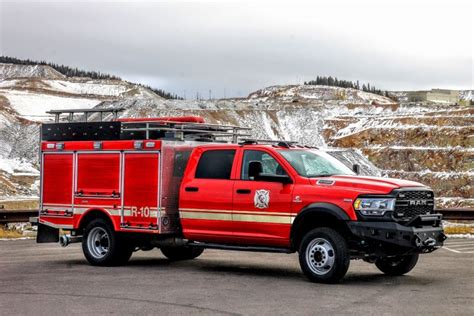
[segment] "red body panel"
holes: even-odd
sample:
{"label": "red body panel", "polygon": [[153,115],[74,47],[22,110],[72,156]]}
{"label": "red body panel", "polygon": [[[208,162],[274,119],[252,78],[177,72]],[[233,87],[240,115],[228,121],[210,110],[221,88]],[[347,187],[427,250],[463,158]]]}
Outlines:
{"label": "red body panel", "polygon": [[158,194],[159,172],[159,154],[155,153],[126,153],[124,159],[124,179],[123,202],[125,210],[125,215],[123,221],[129,227],[143,228],[146,227],[157,227]]}

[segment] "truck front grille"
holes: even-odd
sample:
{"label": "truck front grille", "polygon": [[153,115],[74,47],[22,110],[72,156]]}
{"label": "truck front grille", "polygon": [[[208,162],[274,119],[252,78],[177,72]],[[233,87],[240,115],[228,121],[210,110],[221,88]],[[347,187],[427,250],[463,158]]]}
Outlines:
{"label": "truck front grille", "polygon": [[398,220],[409,220],[419,215],[424,215],[432,213],[434,209],[434,195],[432,191],[426,190],[412,190],[408,191],[400,191],[397,195],[395,206],[394,217]]}

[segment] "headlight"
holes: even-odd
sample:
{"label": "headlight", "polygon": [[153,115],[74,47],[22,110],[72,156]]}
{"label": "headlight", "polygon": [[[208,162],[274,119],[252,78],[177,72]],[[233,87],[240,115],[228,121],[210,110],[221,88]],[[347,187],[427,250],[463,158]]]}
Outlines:
{"label": "headlight", "polygon": [[393,198],[357,198],[354,203],[354,209],[360,211],[361,214],[366,215],[379,216],[383,216],[386,211],[394,211],[395,199]]}

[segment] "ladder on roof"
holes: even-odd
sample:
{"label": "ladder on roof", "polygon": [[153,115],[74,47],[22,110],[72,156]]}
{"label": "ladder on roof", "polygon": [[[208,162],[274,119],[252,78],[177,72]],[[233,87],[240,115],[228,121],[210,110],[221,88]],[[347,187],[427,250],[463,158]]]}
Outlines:
{"label": "ladder on roof", "polygon": [[51,114],[55,116],[55,123],[60,123],[60,119],[61,115],[66,114],[68,115],[68,121],[71,122],[74,120],[74,114],[81,113],[83,114],[86,122],[88,121],[89,115],[96,113],[100,114],[99,115],[99,121],[103,121],[103,113],[112,113],[114,121],[118,118],[118,113],[124,111],[124,108],[118,108],[104,109],[69,109],[55,110],[51,110],[46,112],[47,114]]}

